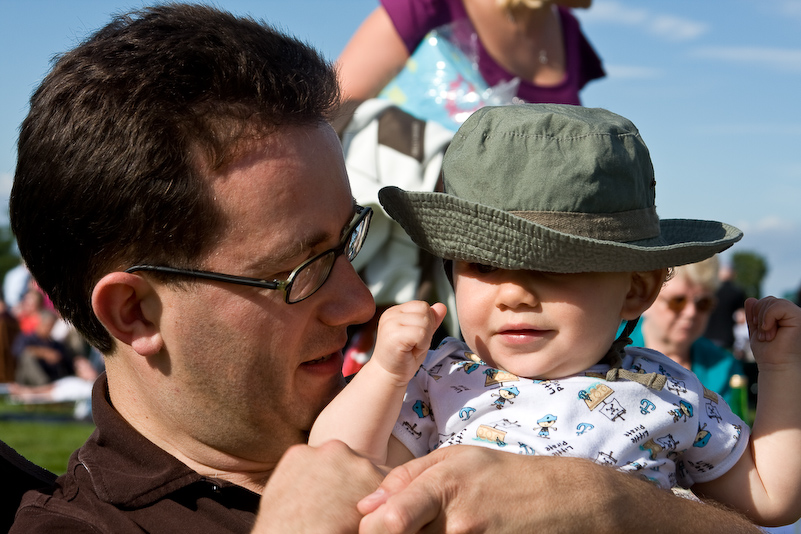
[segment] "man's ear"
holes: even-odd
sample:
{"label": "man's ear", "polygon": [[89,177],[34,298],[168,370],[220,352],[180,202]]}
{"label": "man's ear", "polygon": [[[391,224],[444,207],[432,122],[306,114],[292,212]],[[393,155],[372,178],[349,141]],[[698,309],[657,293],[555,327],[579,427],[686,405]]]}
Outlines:
{"label": "man's ear", "polygon": [[631,285],[621,312],[621,318],[627,320],[632,320],[638,317],[653,304],[659,294],[667,276],[667,269],[658,269],[658,270],[639,272],[632,272]]}
{"label": "man's ear", "polygon": [[120,272],[112,272],[103,277],[96,285],[92,294],[92,306],[97,317],[114,338],[129,346],[137,353],[143,356],[151,356],[162,350],[163,342],[159,328],[160,302],[152,285],[144,278],[136,274]]}

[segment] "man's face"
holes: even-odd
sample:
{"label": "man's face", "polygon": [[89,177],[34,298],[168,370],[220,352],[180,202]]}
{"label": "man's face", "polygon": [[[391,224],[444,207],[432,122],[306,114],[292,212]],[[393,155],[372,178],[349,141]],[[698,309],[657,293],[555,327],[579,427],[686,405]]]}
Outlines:
{"label": "man's face", "polygon": [[[301,442],[319,412],[341,388],[342,349],[347,341],[346,326],[367,321],[374,312],[373,298],[345,257],[339,256],[326,283],[308,299],[292,305],[285,304],[283,292],[202,280],[184,289],[167,290],[161,323],[165,346],[169,354],[172,391],[167,392],[177,422],[201,442],[241,458],[258,461],[276,460],[290,444]],[[338,137],[328,125],[285,128],[253,144],[253,148],[210,179],[214,193],[228,220],[220,239],[197,268],[224,273],[266,279],[286,279],[295,267],[315,255],[337,245],[355,213]]]}

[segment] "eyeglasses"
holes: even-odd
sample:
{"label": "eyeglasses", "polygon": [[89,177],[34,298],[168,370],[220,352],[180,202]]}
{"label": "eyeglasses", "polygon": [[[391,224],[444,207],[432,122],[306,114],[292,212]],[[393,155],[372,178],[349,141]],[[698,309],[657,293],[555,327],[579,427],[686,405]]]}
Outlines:
{"label": "eyeglasses", "polygon": [[149,271],[218,281],[266,289],[283,291],[286,304],[293,304],[304,300],[316,292],[327,280],[337,258],[344,254],[349,262],[353,261],[363,246],[372,216],[372,209],[356,205],[356,216],[345,232],[340,244],[305,261],[293,270],[286,280],[269,280],[231,275],[202,270],[182,269],[165,266],[145,265],[137,265],[125,270],[126,274],[141,271]]}
{"label": "eyeglasses", "polygon": [[[692,300],[692,301],[697,312],[702,313],[709,312],[716,306],[717,302],[715,298],[710,296],[705,296]],[[665,300],[667,305],[670,310],[677,314],[682,312],[690,300],[687,296],[681,295],[683,296],[676,296]]]}

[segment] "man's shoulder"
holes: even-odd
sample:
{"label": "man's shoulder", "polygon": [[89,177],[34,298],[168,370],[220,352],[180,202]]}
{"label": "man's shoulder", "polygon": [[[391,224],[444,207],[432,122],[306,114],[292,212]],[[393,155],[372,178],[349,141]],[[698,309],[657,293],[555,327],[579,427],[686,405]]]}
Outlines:
{"label": "man's shoulder", "polygon": [[77,462],[75,453],[70,461],[67,473],[59,477],[52,486],[28,491],[23,497],[10,533],[64,532],[79,533],[117,532],[124,533],[142,531],[124,519],[116,508],[99,498],[87,470]]}
{"label": "man's shoulder", "polygon": [[31,490],[24,495],[9,534],[64,532],[78,533],[117,532],[125,532],[120,523],[113,524],[103,521],[103,517],[83,504],[65,497],[58,487],[50,490]]}

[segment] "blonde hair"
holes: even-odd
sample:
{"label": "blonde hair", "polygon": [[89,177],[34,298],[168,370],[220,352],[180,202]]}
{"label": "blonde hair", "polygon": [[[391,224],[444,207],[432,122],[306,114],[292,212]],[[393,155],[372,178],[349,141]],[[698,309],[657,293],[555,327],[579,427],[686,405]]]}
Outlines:
{"label": "blonde hair", "polygon": [[681,277],[693,284],[699,285],[709,291],[714,293],[720,285],[719,270],[720,263],[717,255],[700,262],[681,266],[674,268],[674,273],[673,277]]}

